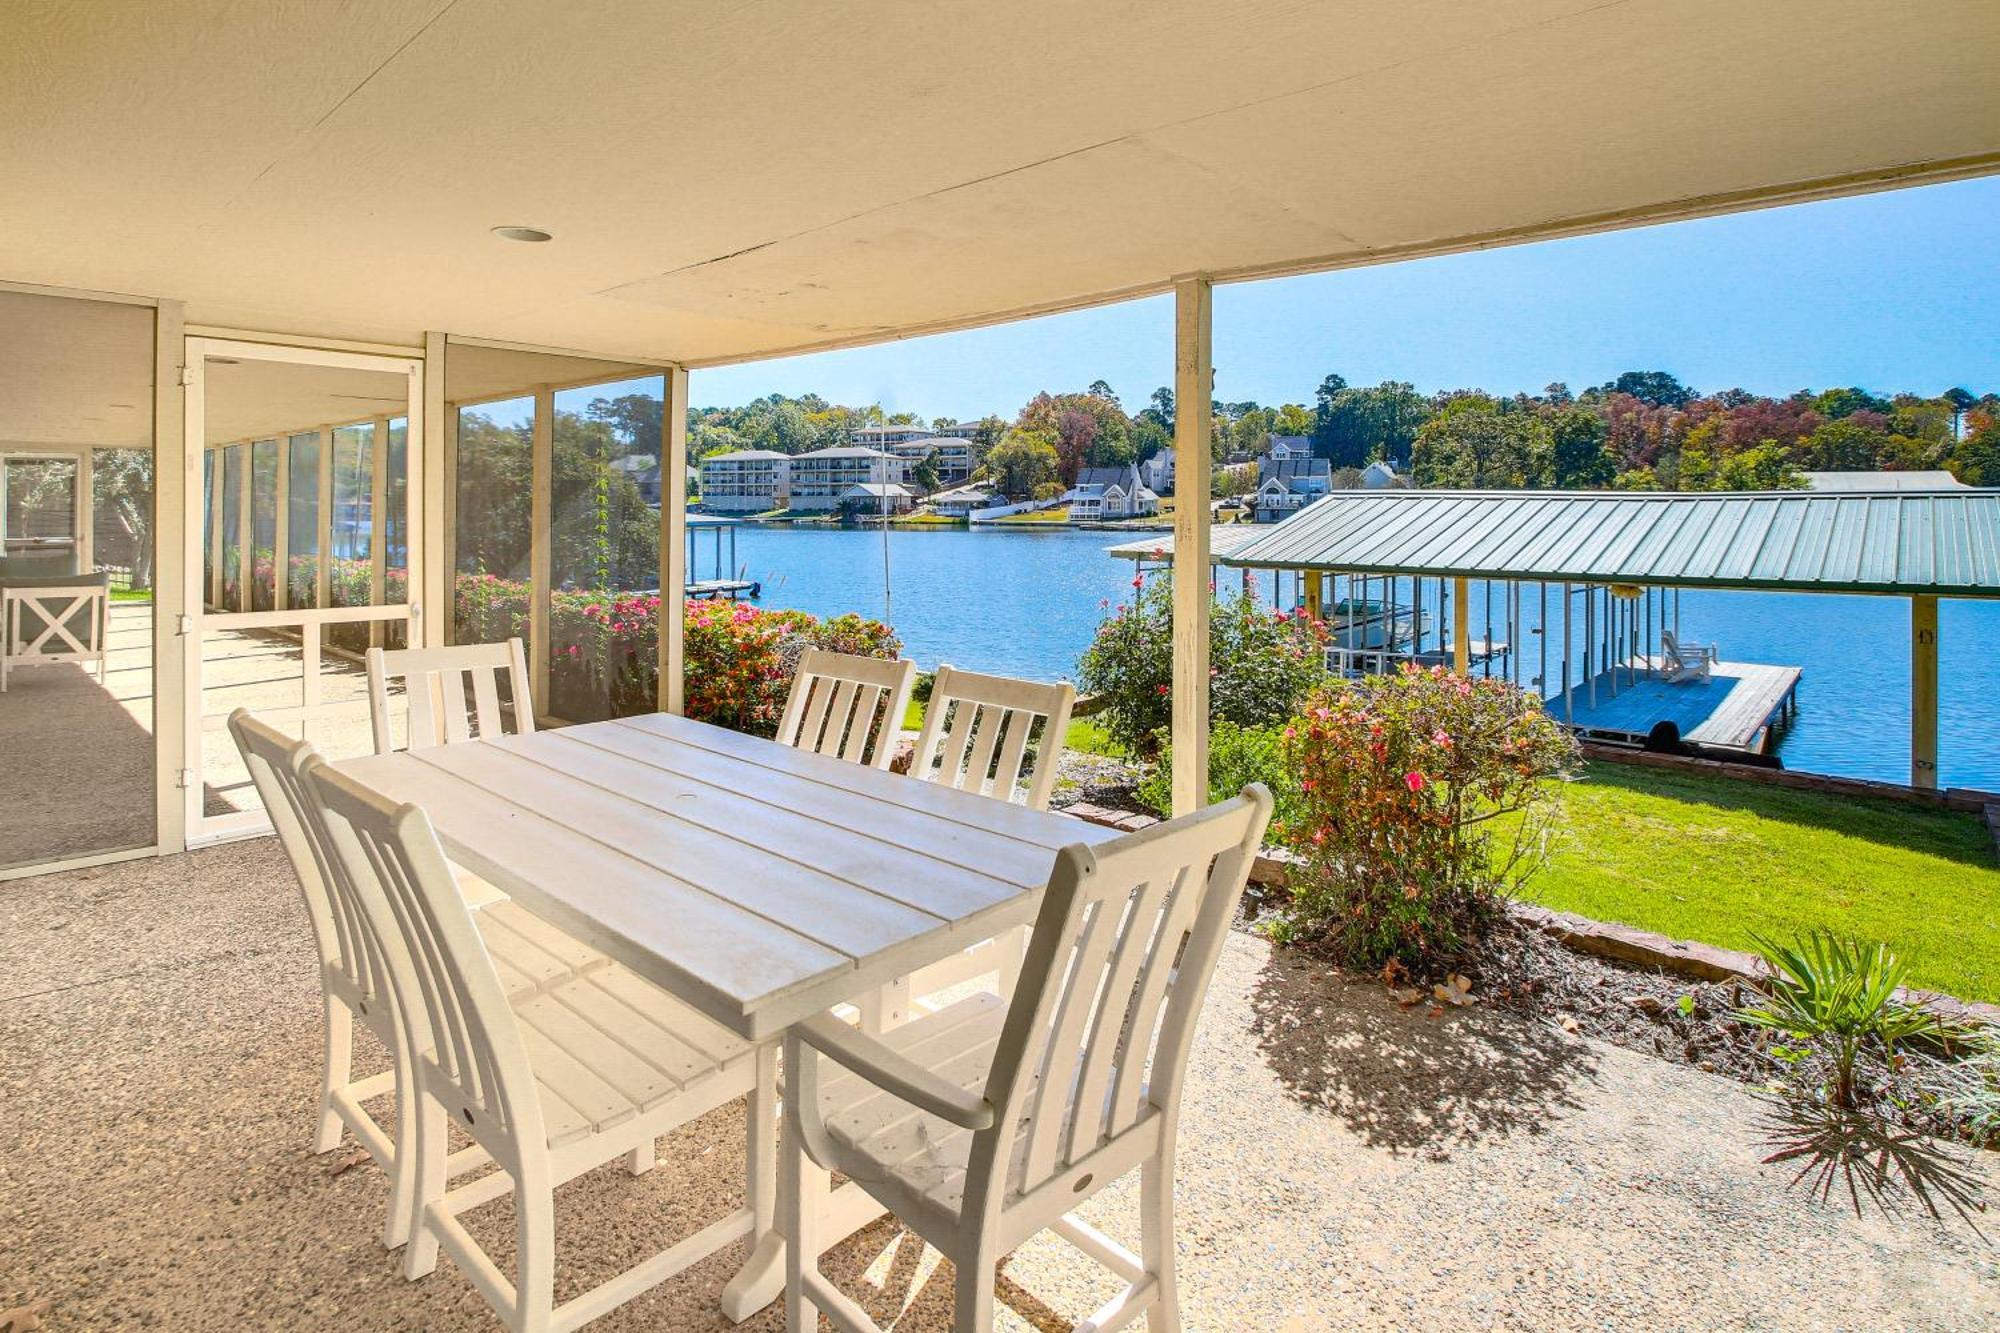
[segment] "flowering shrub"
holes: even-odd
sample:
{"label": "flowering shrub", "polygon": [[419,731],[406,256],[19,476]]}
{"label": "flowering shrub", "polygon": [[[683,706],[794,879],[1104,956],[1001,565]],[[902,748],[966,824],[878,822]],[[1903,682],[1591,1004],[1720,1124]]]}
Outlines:
{"label": "flowering shrub", "polygon": [[[738,601],[687,601],[684,612],[686,715],[755,734],[773,735],[800,656],[807,647],[891,659],[901,654],[901,642],[886,625],[850,614],[821,621],[805,612],[763,609]],[[571,721],[652,711],[658,701],[658,618],[663,599],[655,593],[559,589],[551,597],[551,709]],[[496,642],[512,636],[527,637],[531,590],[528,583],[482,574],[459,574],[455,589],[455,622],[460,642]]]}
{"label": "flowering shrub", "polygon": [[1416,973],[1435,973],[1456,962],[1504,897],[1511,894],[1542,864],[1560,809],[1560,783],[1579,758],[1576,740],[1545,714],[1538,700],[1505,680],[1458,677],[1441,669],[1404,668],[1399,674],[1333,683],[1315,693],[1284,733],[1284,751],[1299,793],[1301,813],[1273,830],[1306,859],[1292,879],[1293,896],[1274,928],[1281,939],[1322,938],[1348,963],[1372,969],[1393,960]]}
{"label": "flowering shrub", "polygon": [[[1230,722],[1245,727],[1275,725],[1292,715],[1308,692],[1324,678],[1325,627],[1307,617],[1264,609],[1247,590],[1215,601],[1210,620],[1210,723]],[[1078,664],[1078,689],[1107,699],[1100,717],[1113,740],[1138,754],[1156,754],[1171,719],[1172,639],[1172,597],[1169,579],[1133,579],[1134,601],[1120,605],[1101,624]]]}

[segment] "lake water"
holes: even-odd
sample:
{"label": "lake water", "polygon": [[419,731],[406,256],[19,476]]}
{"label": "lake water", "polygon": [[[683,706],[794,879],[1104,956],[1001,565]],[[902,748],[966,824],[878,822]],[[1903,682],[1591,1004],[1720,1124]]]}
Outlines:
{"label": "lake water", "polygon": [[[1104,548],[1131,538],[1111,531],[1038,530],[891,529],[887,543],[893,622],[908,655],[927,669],[947,661],[959,667],[1047,680],[1072,676],[1106,605],[1130,596],[1133,567],[1104,555]],[[1724,659],[1803,667],[1798,712],[1777,751],[1789,768],[1901,782],[1908,780],[1909,667],[1908,601],[1898,598],[1689,590],[1681,595],[1681,624],[1685,639],[1718,644]],[[884,616],[884,543],[880,530],[744,526],[736,529],[736,561],[765,589],[761,605],[829,615],[852,610],[875,618]],[[2000,789],[2000,602],[1946,601],[1941,604],[1941,783]],[[701,536],[695,564],[698,578],[714,574],[708,537]],[[1271,576],[1261,573],[1254,582],[1268,601]],[[1482,637],[1475,608],[1474,637]]]}

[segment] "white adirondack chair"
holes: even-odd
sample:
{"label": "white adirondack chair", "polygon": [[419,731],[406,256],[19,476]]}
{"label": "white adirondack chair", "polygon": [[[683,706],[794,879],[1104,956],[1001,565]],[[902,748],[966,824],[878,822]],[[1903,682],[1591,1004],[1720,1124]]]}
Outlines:
{"label": "white adirondack chair", "polygon": [[[575,1329],[751,1234],[768,1216],[774,1047],[753,1048],[657,988],[616,966],[577,977],[527,1000],[509,1000],[423,810],[395,804],[316,759],[304,769],[322,804],[331,838],[389,977],[413,1073],[415,1207],[404,1272],[413,1279],[432,1272],[442,1246],[512,1329],[525,1333]],[[656,1138],[746,1093],[750,1098],[748,1204],[587,1292],[554,1305],[555,1188],[611,1159],[651,1157]],[[458,1215],[511,1192],[515,1195],[518,1258],[512,1283],[462,1225]],[[447,1191],[447,1121],[472,1139],[500,1169]]]}
{"label": "white adirondack chair", "polygon": [[[463,645],[437,649],[368,650],[366,660],[374,742],[377,754],[393,751],[393,713],[387,686],[391,680],[402,679],[407,703],[407,748],[414,750],[503,733],[503,710],[497,687],[503,672],[508,679],[510,699],[508,708],[516,735],[532,733],[535,727],[529,676],[521,639],[512,637],[503,644]],[[466,697],[468,683],[473,693],[473,711],[468,715]]]}
{"label": "white adirondack chair", "polygon": [[64,663],[95,664],[99,684],[104,683],[107,657],[105,647],[108,607],[108,583],[101,575],[94,581],[71,580],[56,586],[8,585],[0,588],[0,692],[6,692],[12,672],[26,667]]}
{"label": "white adirondack chair", "polygon": [[1708,680],[1718,659],[1717,648],[1711,644],[1683,643],[1671,630],[1662,630],[1662,678],[1671,683]]}
{"label": "white adirondack chair", "polygon": [[[343,1124],[392,1179],[392,1197],[382,1239],[391,1248],[405,1243],[410,1225],[410,1161],[366,1107],[366,1102],[392,1094],[397,1100],[397,1125],[411,1124],[410,1082],[389,988],[332,848],[317,801],[301,775],[317,755],[310,742],[294,740],[240,708],[229,719],[230,730],[297,877],[319,956],[325,1023],[325,1059],[314,1151],[323,1154],[340,1146]],[[509,998],[524,999],[608,960],[504,900],[477,918]],[[352,1076],[352,1031],[357,1018],[392,1054],[392,1068],[363,1079]],[[484,1153],[453,1158],[453,1172],[468,1170],[484,1161]]]}
{"label": "white adirondack chair", "polygon": [[[823,1014],[790,1029],[786,1039],[786,1133],[780,1189],[787,1248],[787,1316],[791,1330],[813,1329],[822,1310],[844,1329],[876,1329],[868,1315],[817,1271],[816,1198],[826,1179],[804,1159],[857,1181],[957,1266],[955,1329],[982,1333],[991,1327],[995,1263],[1044,1227],[1053,1230],[1128,1282],[1126,1289],[1077,1328],[1103,1333],[1146,1313],[1152,1333],[1178,1329],[1172,1195],[1179,1106],[1194,1025],[1272,808],[1268,790],[1254,785],[1229,802],[1096,848],[1070,846],[1058,855],[1014,1000],[978,995],[875,1038]],[[1142,1257],[1134,1255],[1070,1214],[1070,1209],[1136,1167],[1141,1171]]]}
{"label": "white adirondack chair", "polygon": [[893,757],[915,678],[915,664],[907,660],[887,661],[808,648],[802,656],[780,720],[777,737],[782,744],[887,769]]}
{"label": "white adirondack chair", "polygon": [[[910,770],[911,776],[1009,801],[1021,796],[1023,804],[1041,811],[1049,804],[1075,698],[1073,684],[1046,684],[960,670],[947,664],[939,666]],[[920,1008],[936,1008],[930,1001],[941,992],[991,974],[1003,999],[1011,994],[1025,952],[1027,932],[1024,926],[972,947],[864,999],[859,1007],[864,1031],[877,1032],[908,1017],[912,1000]],[[1031,733],[1040,722],[1040,734],[1030,751]]]}

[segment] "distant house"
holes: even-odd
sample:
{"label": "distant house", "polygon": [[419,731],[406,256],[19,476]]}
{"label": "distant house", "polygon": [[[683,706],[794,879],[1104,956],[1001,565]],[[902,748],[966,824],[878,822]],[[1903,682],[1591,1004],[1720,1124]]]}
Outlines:
{"label": "distant house", "polygon": [[896,445],[940,438],[968,440],[979,430],[976,422],[935,428],[918,424],[880,425],[869,425],[856,428],[850,436],[850,442],[856,445],[889,451]]}
{"label": "distant house", "polygon": [[1401,479],[1392,465],[1385,461],[1378,460],[1361,469],[1359,485],[1363,489],[1384,489],[1401,485]]}
{"label": "distant house", "polygon": [[[759,513],[781,507],[788,483],[790,458],[785,454],[766,450],[740,450],[707,457],[700,462],[700,487],[703,506],[712,512]],[[657,495],[657,469],[654,482]]]}
{"label": "distant house", "polygon": [[911,511],[916,495],[911,487],[895,482],[866,482],[852,485],[840,494],[838,507],[845,511],[852,511],[863,515],[876,514],[901,515]]}
{"label": "distant house", "polygon": [[1307,504],[1326,495],[1331,488],[1331,466],[1329,460],[1308,457],[1266,458],[1260,462],[1254,498],[1257,522],[1276,522],[1288,517]]}
{"label": "distant house", "polygon": [[979,463],[983,451],[970,439],[957,436],[934,435],[927,432],[915,438],[893,441],[884,446],[885,451],[901,460],[912,470],[927,457],[933,459],[940,488],[959,485],[967,481]]}
{"label": "distant house", "polygon": [[1804,472],[1807,489],[1825,492],[1912,492],[1972,489],[1945,470],[1912,470],[1908,471],[1858,471]]}
{"label": "distant house", "polygon": [[992,507],[1006,502],[994,490],[983,485],[969,485],[950,490],[941,491],[932,496],[930,502],[936,513],[949,517],[965,517],[975,510]]}
{"label": "distant house", "polygon": [[1175,494],[1175,453],[1172,447],[1164,447],[1139,465],[1141,483],[1159,497]]}
{"label": "distant house", "polygon": [[1137,517],[1157,513],[1158,495],[1142,483],[1137,464],[1121,467],[1084,468],[1080,471],[1076,486],[1066,495],[1072,520],[1093,520]]}
{"label": "distant house", "polygon": [[1309,437],[1301,435],[1286,435],[1274,434],[1269,437],[1269,451],[1267,456],[1270,460],[1280,462],[1311,458],[1311,449]]}
{"label": "distant house", "polygon": [[907,474],[907,464],[901,459],[877,449],[861,447],[833,447],[800,454],[790,460],[790,509],[807,511],[830,511],[841,505],[850,489],[856,486],[881,483],[903,483]]}

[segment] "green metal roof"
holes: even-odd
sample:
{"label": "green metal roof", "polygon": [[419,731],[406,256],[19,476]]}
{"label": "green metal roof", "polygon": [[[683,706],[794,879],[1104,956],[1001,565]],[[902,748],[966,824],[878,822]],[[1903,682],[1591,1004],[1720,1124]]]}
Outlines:
{"label": "green metal roof", "polygon": [[1928,493],[1664,493],[1389,491],[1335,493],[1217,555],[1220,563],[1234,567],[1460,576],[1525,580],[2000,597],[2000,488]]}

